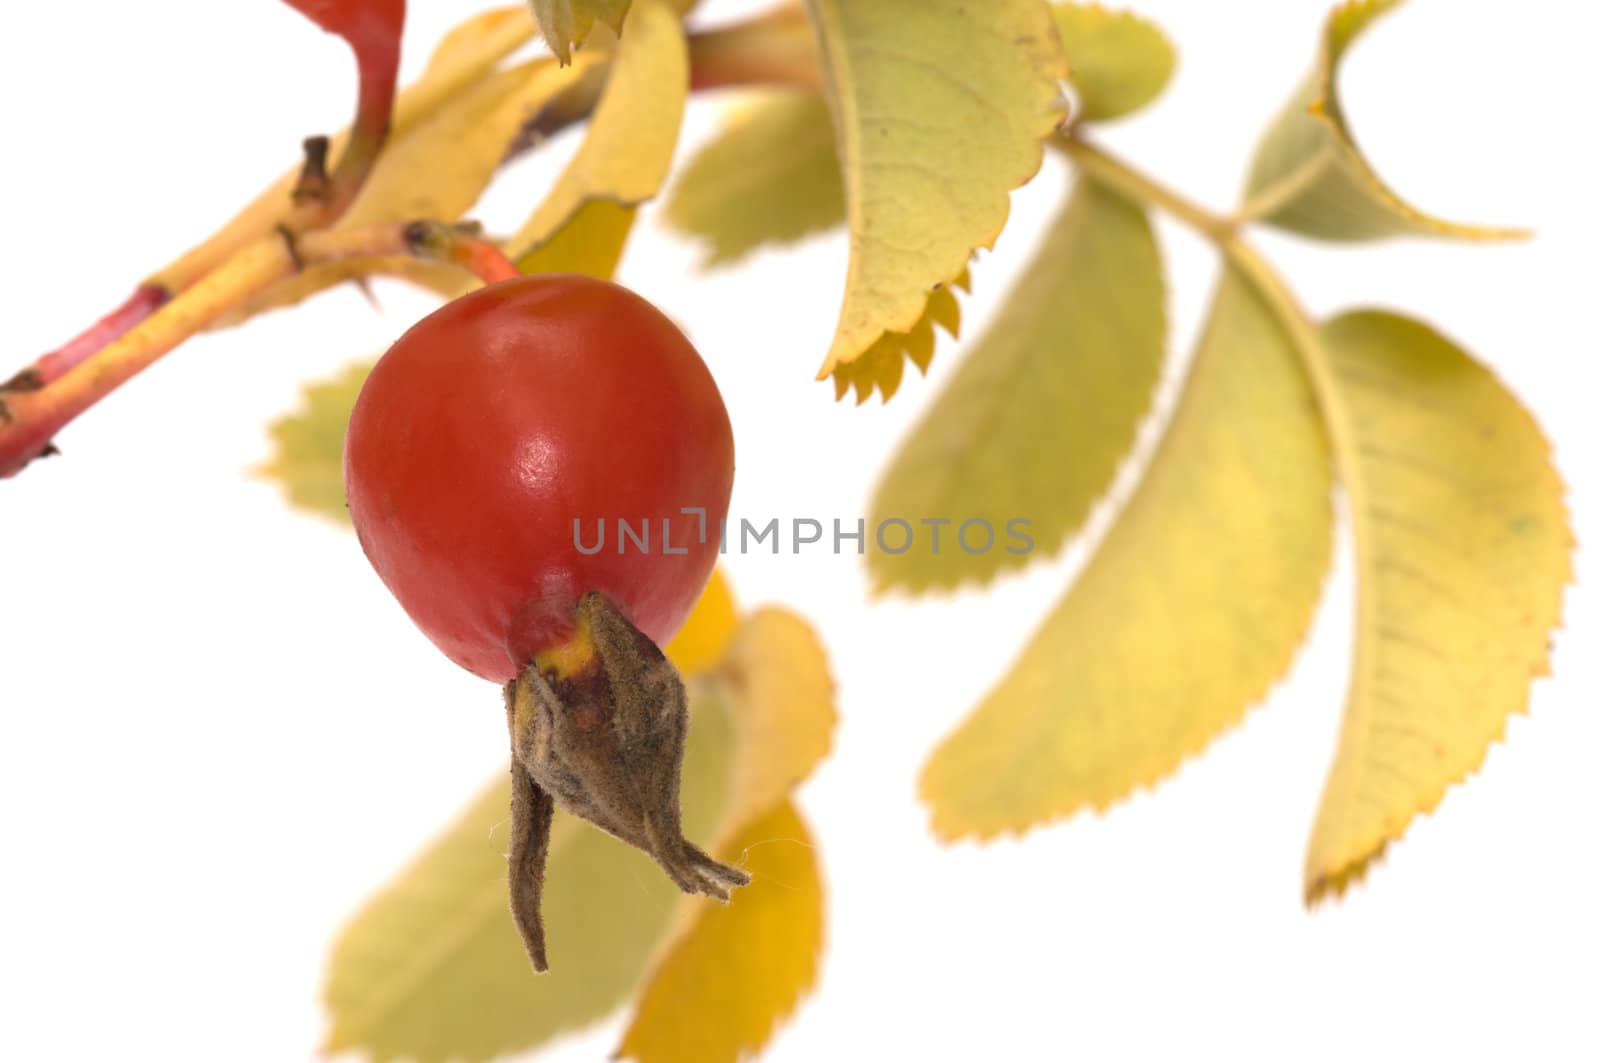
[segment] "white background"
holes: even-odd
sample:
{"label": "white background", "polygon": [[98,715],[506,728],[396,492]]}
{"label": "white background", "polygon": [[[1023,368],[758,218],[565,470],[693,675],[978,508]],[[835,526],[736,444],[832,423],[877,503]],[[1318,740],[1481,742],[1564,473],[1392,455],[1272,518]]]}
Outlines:
{"label": "white background", "polygon": [[[324,950],[343,919],[502,765],[504,738],[497,693],[436,655],[378,585],[348,532],[286,511],[274,486],[245,474],[265,456],[264,423],[294,402],[299,383],[381,348],[429,304],[388,285],[377,316],[351,291],[185,346],[61,436],[65,455],[0,488],[0,1058],[34,1060],[296,1060],[315,1054]],[[1348,538],[1310,644],[1271,701],[1170,781],[1100,817],[1084,815],[1012,842],[941,849],[928,836],[913,781],[925,753],[982,694],[1081,561],[1082,549],[993,593],[924,605],[871,604],[854,558],[749,556],[729,562],[741,598],[787,602],[819,624],[833,653],[843,713],[836,751],[802,792],[829,879],[829,945],[820,989],[775,1041],[768,1059],[1600,1059],[1600,868],[1593,817],[1600,804],[1596,573],[1584,552],[1553,669],[1480,775],[1412,829],[1362,889],[1311,914],[1300,907],[1301,857],[1337,729],[1349,643]],[[1354,251],[1262,238],[1316,312],[1375,301],[1417,310],[1482,356],[1541,417],[1567,480],[1580,541],[1600,539],[1595,389],[1597,220],[1595,7],[1572,0],[1417,0],[1359,46],[1344,81],[1358,134],[1398,189],[1444,216],[1535,226],[1537,242],[1493,249],[1418,242]],[[5,100],[5,370],[68,337],[281,169],[302,135],[343,121],[354,82],[343,49],[276,3],[11,4],[0,9],[0,97]],[[876,467],[933,392],[915,380],[889,408],[838,406],[810,377],[830,335],[845,259],[839,235],[752,259],[743,271],[697,275],[693,249],[648,225],[637,234],[621,276],[682,321],[728,395],[741,450],[735,514],[853,518],[862,512]],[[1181,71],[1161,107],[1103,139],[1208,203],[1230,203],[1255,136],[1309,63],[1324,4],[1316,0],[1142,1],[1181,43]],[[1015,226],[977,270],[968,327],[979,329],[1059,198],[1064,178],[1054,161],[1015,200]],[[1199,319],[1213,272],[1208,251],[1166,228],[1179,354]],[[530,206],[565,148],[559,143],[494,190],[482,216],[507,228]],[[414,0],[405,70],[412,72],[467,0]],[[544,1059],[595,1060],[615,1047],[617,1021],[558,1044]],[[686,145],[715,125],[712,104],[694,107]],[[758,5],[707,2],[708,18]]]}

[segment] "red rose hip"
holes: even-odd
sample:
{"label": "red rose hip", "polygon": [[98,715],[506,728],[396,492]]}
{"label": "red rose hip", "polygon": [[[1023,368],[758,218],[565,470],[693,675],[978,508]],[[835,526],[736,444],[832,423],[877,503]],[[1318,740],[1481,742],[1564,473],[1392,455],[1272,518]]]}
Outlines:
{"label": "red rose hip", "polygon": [[346,438],[345,475],[350,512],[361,543],[384,582],[424,633],[452,660],[485,679],[512,680],[538,653],[572,636],[575,604],[586,591],[602,591],[647,635],[660,644],[672,635],[691,609],[716,560],[719,522],[726,514],[733,474],[732,434],[725,406],[703,361],[681,332],[652,305],[621,286],[576,275],[540,275],[497,283],[445,305],[407,331],[376,365],[357,401]]}
{"label": "red rose hip", "polygon": [[656,645],[675,633],[710,576],[732,485],[733,443],[727,412],[709,371],[682,333],[648,302],[616,284],[575,275],[537,275],[499,282],[449,303],[416,324],[380,359],[358,397],[345,440],[345,480],[350,511],[361,545],[381,578],[418,626],[448,657],[479,676],[504,684],[513,756],[512,908],[536,969],[546,967],[539,901],[551,813],[557,803],[651,854],[682,889],[723,898],[748,876],[718,863],[681,837],[678,816],[678,782],[688,715],[682,681]]}

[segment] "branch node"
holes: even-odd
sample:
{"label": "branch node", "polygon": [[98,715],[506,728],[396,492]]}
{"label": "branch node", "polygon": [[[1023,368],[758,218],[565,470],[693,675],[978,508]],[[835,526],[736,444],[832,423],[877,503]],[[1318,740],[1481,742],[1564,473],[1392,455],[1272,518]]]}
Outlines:
{"label": "branch node", "polygon": [[402,231],[402,241],[411,252],[420,256],[435,254],[444,246],[445,227],[437,222],[426,220],[416,220],[406,224]]}
{"label": "branch node", "polygon": [[42,376],[36,368],[31,367],[22,370],[0,385],[0,392],[22,393],[39,391],[44,387],[45,382]]}

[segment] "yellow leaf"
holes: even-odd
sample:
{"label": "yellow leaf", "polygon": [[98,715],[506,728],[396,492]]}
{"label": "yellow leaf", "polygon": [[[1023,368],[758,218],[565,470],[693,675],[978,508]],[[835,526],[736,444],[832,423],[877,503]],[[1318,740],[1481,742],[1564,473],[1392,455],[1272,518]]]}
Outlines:
{"label": "yellow leaf", "polygon": [[[869,545],[868,562],[877,587],[919,591],[984,580],[1056,551],[1083,523],[1133,443],[1160,372],[1165,342],[1165,294],[1159,253],[1145,211],[1103,186],[1083,177],[985,335],[974,344],[891,462],[872,503],[871,528],[902,519],[918,533],[900,553],[898,537]],[[947,520],[937,552],[925,521]]]}
{"label": "yellow leaf", "polygon": [[875,389],[880,392],[885,403],[897,393],[908,359],[925,375],[932,361],[936,343],[935,325],[954,338],[959,336],[961,316],[960,307],[952,289],[957,288],[970,292],[970,274],[964,270],[951,285],[939,287],[928,295],[923,313],[909,332],[885,332],[857,360],[836,366],[832,372],[836,400],[841,399],[854,387],[858,405],[865,403]]}
{"label": "yellow leaf", "polygon": [[756,610],[744,621],[713,677],[731,705],[738,747],[724,832],[741,829],[751,819],[767,811],[802,781],[828,752],[836,719],[832,683],[824,650],[809,625],[789,611],[771,607]]}
{"label": "yellow leaf", "polygon": [[281,482],[290,505],[348,525],[349,517],[344,488],[342,458],[345,432],[355,401],[373,365],[365,361],[348,366],[332,379],[306,385],[298,408],[274,421],[269,428],[275,455],[257,471]]}
{"label": "yellow leaf", "polygon": [[435,47],[417,84],[402,95],[398,110],[406,116],[407,126],[424,94],[451,96],[464,85],[473,82],[533,36],[534,25],[526,2],[479,12],[451,28]]}
{"label": "yellow leaf", "polygon": [[577,272],[607,280],[614,275],[636,216],[636,208],[604,199],[594,199],[586,202],[546,241],[522,253],[515,261],[521,273]]}
{"label": "yellow leaf", "polygon": [[598,19],[620,34],[629,8],[629,0],[531,0],[531,7],[544,38],[564,66],[571,61],[571,50],[582,45]]}
{"label": "yellow leaf", "polygon": [[420,218],[454,222],[475,205],[525,123],[564,90],[576,85],[590,66],[604,59],[590,56],[564,68],[547,59],[532,60],[481,78],[399,137],[391,138],[371,176],[337,227],[352,228],[377,222]]}
{"label": "yellow leaf", "polygon": [[823,894],[814,848],[804,820],[790,801],[784,801],[717,850],[719,858],[740,861],[753,877],[729,905],[696,902],[693,923],[675,938],[640,995],[633,1017],[616,1055],[648,1063],[734,1063],[757,1052],[766,1044],[780,1019],[792,1012],[816,981],[823,936]]}
{"label": "yellow leaf", "polygon": [[1142,481],[1082,574],[993,692],[935,752],[922,774],[921,789],[942,837],[987,836],[1021,829],[1086,808],[1099,808],[1161,778],[1243,715],[1285,671],[1310,619],[1331,552],[1330,462],[1315,407],[1289,339],[1254,290],[1229,270],[1225,275],[1181,400]]}
{"label": "yellow leaf", "polygon": [[[603,1017],[628,997],[675,918],[679,893],[646,855],[559,811],[552,835],[542,904],[553,970],[534,975],[506,903],[506,854],[510,776],[491,785],[453,826],[365,907],[341,933],[333,948],[325,996],[333,1020],[326,1047],[329,1053],[359,1049],[374,1060],[477,1061],[530,1048]],[[725,706],[696,689],[681,792],[685,832],[706,837],[725,802],[733,737]]]}
{"label": "yellow leaf", "polygon": [[546,241],[588,201],[606,198],[624,206],[636,205],[655,196],[666,179],[674,153],[688,91],[688,54],[682,27],[673,9],[663,0],[635,0],[603,92],[579,149],[542,203],[517,235],[507,242],[508,252],[514,260]]}
{"label": "yellow leaf", "polygon": [[1061,2],[1052,7],[1070,70],[1069,79],[1078,96],[1077,118],[1084,121],[1103,121],[1123,117],[1147,106],[1164,90],[1176,66],[1176,53],[1169,39],[1157,25],[1131,12],[1110,10],[1094,3]]}
{"label": "yellow leaf", "polygon": [[1370,25],[1399,5],[1401,0],[1349,0],[1331,13],[1320,46],[1317,68],[1309,82],[1296,93],[1260,143],[1252,168],[1241,216],[1309,236],[1336,241],[1364,241],[1409,234],[1478,239],[1504,239],[1526,237],[1525,231],[1464,225],[1430,216],[1403,200],[1386,185],[1356,146],[1338,97],[1336,84],[1340,63],[1350,46]]}
{"label": "yellow leaf", "polygon": [[[418,219],[456,221],[477,203],[524,124],[563,92],[573,87],[602,59],[586,55],[565,69],[545,58],[487,74],[438,105],[430,115],[392,137],[358,197],[335,228],[348,229],[379,222]],[[291,305],[337,284],[379,273],[398,275],[449,298],[476,287],[478,282],[457,267],[403,259],[367,259],[315,266],[275,285],[227,319],[233,324],[266,310]]]}
{"label": "yellow leaf", "polygon": [[719,661],[731,642],[738,627],[737,607],[723,571],[719,568],[714,570],[690,615],[678,632],[662,649],[683,675],[691,677],[709,670]]}
{"label": "yellow leaf", "polygon": [[1042,155],[1041,141],[1057,128],[1065,115],[1057,84],[1067,71],[1048,6],[1035,0],[884,0],[806,0],[816,34],[842,162],[851,244],[844,298],[836,333],[818,378],[863,355],[886,331],[909,332],[924,312],[929,294],[962,273],[974,248],[992,246],[1007,218],[1010,192],[1036,174]]}
{"label": "yellow leaf", "polygon": [[1561,482],[1550,461],[1549,446],[1533,419],[1489,372],[1424,324],[1383,312],[1359,312],[1336,319],[1320,332],[1340,398],[1354,431],[1340,459],[1355,521],[1359,582],[1355,663],[1342,734],[1308,853],[1305,879],[1308,901],[1339,890],[1361,875],[1417,814],[1433,809],[1449,786],[1477,768],[1513,713],[1525,710],[1531,678],[1546,672],[1548,639],[1559,618],[1563,587],[1571,579],[1571,546]]}
{"label": "yellow leaf", "polygon": [[706,145],[684,168],[674,184],[663,215],[670,226],[704,243],[706,266],[728,264],[765,244],[793,242],[841,223],[845,217],[844,194],[827,103],[819,94],[802,91],[775,91],[736,112],[716,138]]}

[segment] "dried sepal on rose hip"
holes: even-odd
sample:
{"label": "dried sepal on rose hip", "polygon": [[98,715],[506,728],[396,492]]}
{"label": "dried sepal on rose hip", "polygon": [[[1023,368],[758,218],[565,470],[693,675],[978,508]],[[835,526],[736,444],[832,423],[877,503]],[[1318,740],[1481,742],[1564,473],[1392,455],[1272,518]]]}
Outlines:
{"label": "dried sepal on rose hip", "polygon": [[[749,876],[712,859],[681,835],[678,794],[688,715],[683,682],[658,647],[679,628],[711,573],[733,480],[733,443],[726,407],[706,366],[679,330],[648,302],[618,285],[575,275],[539,275],[503,281],[453,301],[417,323],[380,359],[358,397],[347,432],[344,473],[351,515],[361,545],[380,576],[421,630],[454,662],[503,686],[514,762],[510,886],[513,913],[536,970],[547,968],[539,901],[555,804],[650,854],[682,890],[724,899]],[[644,542],[620,537],[596,551],[590,537],[621,520],[647,533]]]}

